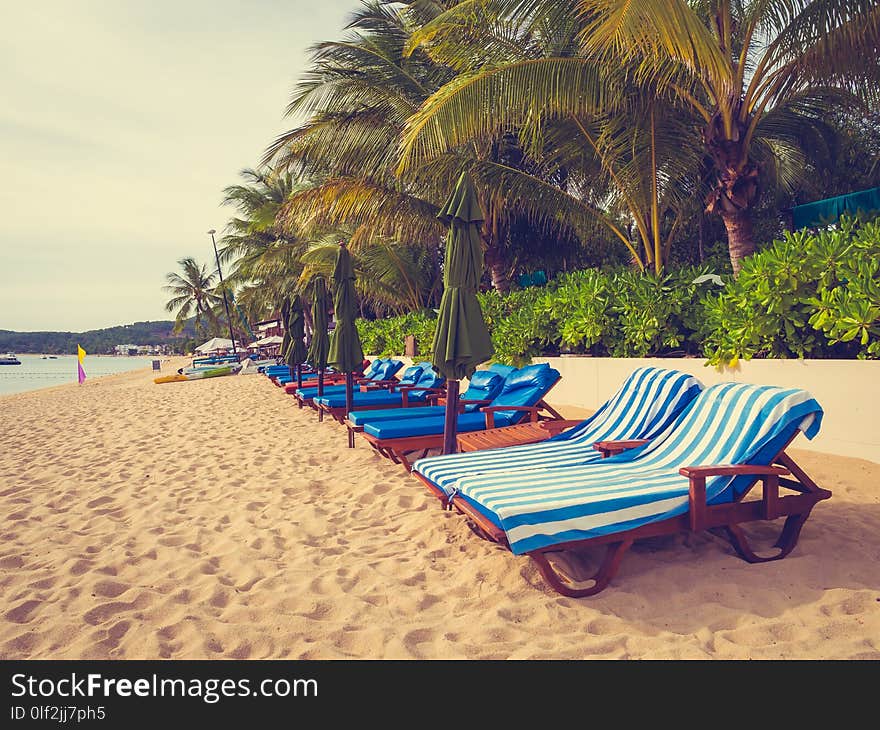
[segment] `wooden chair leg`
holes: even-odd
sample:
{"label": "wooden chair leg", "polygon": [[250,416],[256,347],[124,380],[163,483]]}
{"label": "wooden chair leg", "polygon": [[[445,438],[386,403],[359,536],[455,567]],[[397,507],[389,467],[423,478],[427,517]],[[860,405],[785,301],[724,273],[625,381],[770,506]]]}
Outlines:
{"label": "wooden chair leg", "polygon": [[611,580],[616,574],[624,555],[633,543],[632,538],[618,542],[609,544],[604,558],[596,573],[584,582],[593,581],[593,585],[580,587],[570,582],[558,573],[550,563],[545,552],[534,552],[528,554],[537,564],[541,574],[554,590],[563,595],[574,598],[579,598],[595,595],[608,586]]}
{"label": "wooden chair leg", "polygon": [[723,528],[725,535],[739,556],[744,560],[750,563],[759,563],[782,559],[790,553],[797,543],[801,529],[809,516],[810,510],[803,513],[789,516],[786,520],[779,537],[773,545],[779,551],[772,555],[764,557],[754,552],[740,525],[728,525]]}

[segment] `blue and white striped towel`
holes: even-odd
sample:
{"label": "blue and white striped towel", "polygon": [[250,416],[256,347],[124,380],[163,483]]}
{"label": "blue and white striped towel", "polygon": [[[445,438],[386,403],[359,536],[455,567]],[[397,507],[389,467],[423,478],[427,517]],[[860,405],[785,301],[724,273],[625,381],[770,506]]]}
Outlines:
{"label": "blue and white striped towel", "polygon": [[[731,464],[768,464],[799,430],[812,439],[819,429],[824,411],[809,393],[802,390],[724,382],[704,390],[680,419],[646,445],[593,464],[540,471],[493,472],[462,477],[453,484],[459,492],[454,499],[466,499],[505,531],[512,551],[517,554],[562,543],[623,531],[685,513],[688,508],[689,481],[677,472],[684,466]],[[714,477],[707,480],[707,501],[711,504],[734,500],[755,478],[753,477]]]}
{"label": "blue and white striped towel", "polygon": [[679,371],[650,367],[635,369],[618,391],[589,418],[577,426],[549,440],[534,444],[424,458],[416,461],[412,468],[448,494],[453,492],[456,482],[464,476],[500,471],[541,470],[581,465],[601,460],[601,453],[592,448],[593,442],[607,440],[651,439],[676,420],[702,389],[702,385],[692,376]]}

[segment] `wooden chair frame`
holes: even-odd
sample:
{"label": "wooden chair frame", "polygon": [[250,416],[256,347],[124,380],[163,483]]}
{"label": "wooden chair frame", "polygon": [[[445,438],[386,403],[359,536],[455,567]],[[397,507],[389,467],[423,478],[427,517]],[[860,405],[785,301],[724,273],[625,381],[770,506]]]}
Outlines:
{"label": "wooden chair frame", "polygon": [[[397,386],[393,384],[386,389],[390,392],[400,392],[402,401],[399,407],[404,408],[424,405],[423,401],[409,402],[409,394],[413,391],[436,393],[445,392],[445,388],[429,388],[412,385]],[[328,414],[341,424],[347,424],[346,416],[348,412],[345,406],[333,407],[320,404],[316,406],[319,411],[319,420],[323,421],[324,415]],[[399,406],[384,404],[363,404],[353,403],[350,410],[355,411],[394,408]],[[368,392],[377,390],[381,388],[361,386],[360,392]]]}
{"label": "wooden chair frame", "polygon": [[[678,472],[689,480],[689,510],[685,514],[632,529],[588,539],[566,542],[526,553],[537,565],[542,576],[552,588],[562,595],[577,598],[595,595],[607,587],[616,574],[625,553],[636,540],[684,532],[717,531],[730,542],[738,556],[750,563],[768,562],[786,557],[796,545],[802,528],[816,503],[831,497],[831,492],[818,486],[785,452],[790,440],[769,465],[716,465],[683,467]],[[606,553],[594,575],[577,584],[571,583],[553,567],[547,556],[569,549],[605,545]],[[768,556],[758,555],[752,548],[741,527],[743,523],[761,520],[772,521],[781,517],[786,518],[780,534],[774,545],[778,552]],[[708,477],[751,475],[754,479],[735,502],[708,506],[706,500],[706,481]],[[490,540],[509,547],[505,533],[465,499],[452,499],[452,506],[469,520],[479,534]],[[646,442],[623,441],[619,442],[600,442],[609,455]],[[759,480],[763,486],[761,500],[745,499]],[[416,473],[417,477],[435,493],[442,491]],[[780,495],[782,485],[796,494]]]}
{"label": "wooden chair frame", "polygon": [[[439,449],[443,447],[443,433],[388,439],[381,439],[365,432],[362,428],[358,429],[349,423],[349,436],[351,444],[355,433],[360,433],[377,452],[397,463],[402,464],[407,471],[411,471],[410,455],[415,452],[422,452],[418,458],[423,458],[431,449]],[[536,423],[543,420],[564,420],[560,414],[542,399],[535,406],[515,406],[511,405],[485,406],[479,409],[486,416],[486,430],[494,429],[494,413],[501,411],[521,411],[528,414],[530,423]],[[560,381],[558,377],[547,390],[547,394]],[[472,401],[461,401],[459,406],[466,405]]]}

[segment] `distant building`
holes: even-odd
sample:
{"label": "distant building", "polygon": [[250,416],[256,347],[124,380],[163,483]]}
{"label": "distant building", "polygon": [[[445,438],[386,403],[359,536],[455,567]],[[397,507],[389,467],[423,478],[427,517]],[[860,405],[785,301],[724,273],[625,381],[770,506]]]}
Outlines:
{"label": "distant building", "polygon": [[254,323],[253,329],[257,339],[261,339],[265,337],[274,336],[283,336],[283,327],[280,316],[274,318]]}

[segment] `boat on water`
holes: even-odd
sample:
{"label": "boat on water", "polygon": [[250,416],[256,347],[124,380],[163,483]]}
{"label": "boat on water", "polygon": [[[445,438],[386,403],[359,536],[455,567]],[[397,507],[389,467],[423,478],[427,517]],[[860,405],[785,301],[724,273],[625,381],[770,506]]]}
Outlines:
{"label": "boat on water", "polygon": [[0,357],[0,365],[20,365],[21,362],[14,353],[8,353],[5,355]]}

